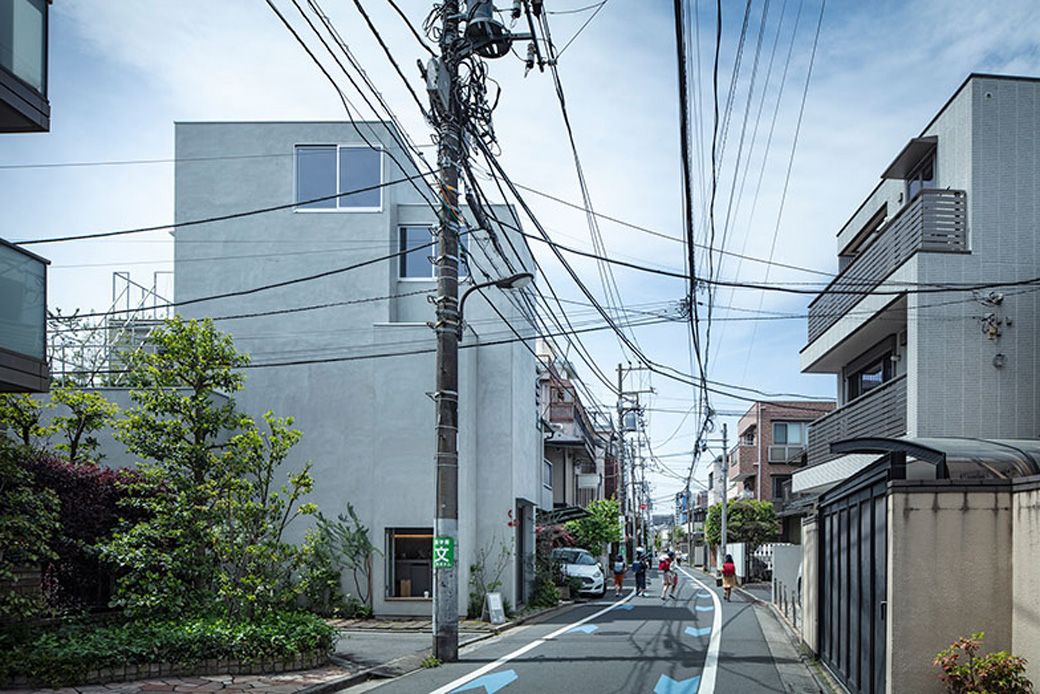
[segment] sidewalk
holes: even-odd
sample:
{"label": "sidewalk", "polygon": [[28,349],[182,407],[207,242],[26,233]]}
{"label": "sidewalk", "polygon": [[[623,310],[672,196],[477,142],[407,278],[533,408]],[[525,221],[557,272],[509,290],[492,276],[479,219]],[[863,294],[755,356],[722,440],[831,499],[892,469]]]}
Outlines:
{"label": "sidewalk", "polygon": [[251,692],[255,694],[291,694],[341,680],[351,674],[351,669],[341,666],[332,665],[318,669],[269,675],[214,675],[210,676],[157,678],[136,681],[58,689],[4,689],[2,694],[20,694],[32,692],[57,692],[61,694],[144,694],[148,692]]}

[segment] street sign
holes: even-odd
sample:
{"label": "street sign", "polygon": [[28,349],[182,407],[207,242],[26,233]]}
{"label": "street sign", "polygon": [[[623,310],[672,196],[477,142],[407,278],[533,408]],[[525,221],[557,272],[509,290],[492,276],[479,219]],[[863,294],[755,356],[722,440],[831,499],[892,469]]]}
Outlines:
{"label": "street sign", "polygon": [[487,606],[491,624],[504,624],[506,620],[502,598],[501,594],[496,592],[487,593]]}
{"label": "street sign", "polygon": [[450,568],[454,566],[455,562],[455,549],[454,538],[447,536],[436,536],[433,540],[433,568],[438,569]]}

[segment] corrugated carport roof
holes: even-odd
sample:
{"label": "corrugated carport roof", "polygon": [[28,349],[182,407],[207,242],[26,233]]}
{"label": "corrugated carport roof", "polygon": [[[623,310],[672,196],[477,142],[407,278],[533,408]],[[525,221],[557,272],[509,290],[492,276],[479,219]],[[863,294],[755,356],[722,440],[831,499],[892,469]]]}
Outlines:
{"label": "corrugated carport roof", "polygon": [[909,460],[917,460],[931,463],[936,466],[936,478],[964,480],[979,479],[1010,479],[1040,474],[1040,440],[999,439],[984,439],[961,437],[925,437],[900,439],[884,438],[858,438],[833,443],[830,450],[834,453],[902,453]]}

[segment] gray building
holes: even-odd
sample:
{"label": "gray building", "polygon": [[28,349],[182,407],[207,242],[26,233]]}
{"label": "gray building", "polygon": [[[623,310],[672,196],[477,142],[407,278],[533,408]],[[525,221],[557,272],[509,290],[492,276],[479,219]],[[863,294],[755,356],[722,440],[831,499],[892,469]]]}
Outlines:
{"label": "gray building", "polygon": [[1035,286],[1006,286],[970,292],[936,291],[943,286],[967,286],[1016,281],[1040,275],[1040,242],[1038,238],[1040,175],[1040,79],[973,74],[881,174],[881,181],[837,232],[838,276],[810,303],[807,344],[801,351],[802,372],[835,374],[839,407],[809,426],[807,468],[793,474],[792,491],[823,490],[876,460],[878,455],[832,450],[832,443],[860,438],[966,437],[996,439],[1032,439],[1040,435],[1040,295]]}
{"label": "gray building", "polygon": [[[381,123],[177,123],[176,132],[175,212],[178,223],[252,209],[323,199],[264,214],[178,229],[175,233],[175,296],[183,316],[214,317],[218,327],[233,334],[238,348],[252,355],[245,391],[235,396],[242,409],[258,417],[267,409],[293,417],[304,435],[294,454],[294,463],[311,460],[317,488],[311,498],[330,517],[353,504],[383,554],[375,557],[372,575],[373,608],[379,615],[429,615],[434,497],[434,335],[427,323],[435,318],[430,298],[435,287],[430,241],[437,210],[419,193],[425,183],[394,182],[418,174],[413,160],[400,148],[396,131]],[[512,557],[501,578],[503,594],[515,605],[525,602],[533,583],[534,516],[545,501],[540,426],[536,401],[536,359],[494,312],[489,302],[519,331],[525,330],[520,298],[492,288],[466,302],[466,329],[460,354],[459,431],[459,593],[465,597],[470,565],[483,548],[494,558],[504,545]],[[484,230],[470,224],[464,240],[470,271],[479,280],[534,266],[522,237],[506,229]],[[510,208],[495,208],[495,215],[512,215]],[[239,291],[233,298],[204,299]]]}

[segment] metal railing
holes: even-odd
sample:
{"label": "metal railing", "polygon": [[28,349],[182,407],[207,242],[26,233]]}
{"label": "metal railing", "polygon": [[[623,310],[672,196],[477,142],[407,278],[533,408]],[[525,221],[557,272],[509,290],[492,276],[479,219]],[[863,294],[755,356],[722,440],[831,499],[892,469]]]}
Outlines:
{"label": "metal railing", "polygon": [[838,275],[810,304],[808,322],[808,342],[812,343],[917,251],[959,253],[968,251],[966,192],[957,190],[923,189],[881,229],[879,236]]}
{"label": "metal railing", "polygon": [[808,432],[808,465],[815,465],[838,457],[830,452],[830,443],[850,438],[867,437],[897,437],[905,434],[907,425],[907,394],[905,374],[891,380],[811,423]]}

